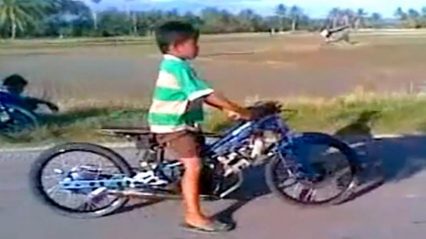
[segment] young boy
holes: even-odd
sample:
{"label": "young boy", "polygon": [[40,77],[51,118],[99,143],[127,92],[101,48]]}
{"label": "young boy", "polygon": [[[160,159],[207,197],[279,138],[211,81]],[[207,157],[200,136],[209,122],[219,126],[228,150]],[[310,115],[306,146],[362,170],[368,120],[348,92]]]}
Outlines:
{"label": "young boy", "polygon": [[6,101],[26,109],[30,111],[34,111],[41,105],[46,105],[52,112],[56,112],[60,109],[56,105],[50,102],[32,97],[24,96],[23,93],[28,84],[28,81],[24,79],[21,75],[15,74],[9,76],[4,79],[0,88],[0,100]]}
{"label": "young boy", "polygon": [[161,25],[156,32],[156,39],[159,49],[164,55],[153,96],[153,100],[150,109],[148,119],[151,131],[156,134],[159,142],[167,145],[178,157],[185,167],[185,172],[181,183],[185,210],[185,226],[197,230],[212,232],[231,230],[231,226],[208,218],[203,213],[200,207],[199,196],[199,183],[201,168],[201,160],[199,156],[199,145],[196,134],[198,128],[197,124],[203,120],[203,103],[228,112],[230,117],[242,119],[251,119],[250,111],[232,102],[212,89],[208,83],[198,77],[188,61],[196,58],[199,51],[198,41],[199,33],[192,25],[182,22],[172,21]]}

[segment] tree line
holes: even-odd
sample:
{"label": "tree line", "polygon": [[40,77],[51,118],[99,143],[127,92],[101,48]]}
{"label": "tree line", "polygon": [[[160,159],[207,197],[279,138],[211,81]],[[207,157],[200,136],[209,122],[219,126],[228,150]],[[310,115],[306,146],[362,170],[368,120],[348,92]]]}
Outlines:
{"label": "tree line", "polygon": [[164,10],[137,11],[130,9],[123,11],[115,8],[99,11],[93,6],[102,2],[102,0],[91,0],[91,7],[81,1],[71,0],[0,0],[0,37],[4,38],[63,37],[103,37],[129,35],[141,36],[152,34],[153,29],[162,22],[170,20],[183,20],[188,21],[200,28],[203,33],[263,32],[274,30],[279,31],[287,31],[306,30],[313,31],[325,27],[335,27],[346,25],[355,29],[364,28],[379,28],[389,26],[397,27],[416,28],[426,27],[426,6],[420,10],[410,9],[406,11],[401,8],[396,9],[395,14],[397,21],[387,21],[378,13],[368,13],[363,9],[352,10],[348,9],[332,8],[325,19],[318,19],[312,18],[299,6],[288,6],[280,3],[275,9],[275,13],[271,16],[261,16],[251,9],[246,9],[234,14],[228,11],[215,8],[206,8],[197,15],[191,12],[181,13],[176,10],[162,11]]}

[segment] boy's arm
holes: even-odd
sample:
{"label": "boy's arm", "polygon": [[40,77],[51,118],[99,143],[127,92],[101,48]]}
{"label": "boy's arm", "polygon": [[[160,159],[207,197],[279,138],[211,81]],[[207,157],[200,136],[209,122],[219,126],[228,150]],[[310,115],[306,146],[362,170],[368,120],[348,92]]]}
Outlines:
{"label": "boy's arm", "polygon": [[47,106],[53,111],[57,111],[60,109],[56,105],[50,102],[43,100],[31,97],[26,97],[25,99],[27,103],[27,104],[31,105],[32,108],[36,109],[39,104],[43,104]]}
{"label": "boy's arm", "polygon": [[251,111],[248,110],[229,100],[222,95],[215,92],[210,86],[207,82],[197,77],[194,71],[190,68],[185,67],[180,69],[176,73],[185,93],[190,101],[195,100],[199,98],[204,98],[204,101],[209,105],[222,110],[229,111],[227,112],[235,115],[239,118],[249,120],[251,117]]}
{"label": "boy's arm", "polygon": [[234,113],[236,113],[239,117],[239,118],[248,120],[251,119],[251,111],[231,101],[224,96],[218,93],[214,92],[214,93],[207,95],[204,102],[211,106],[217,108],[221,110],[228,111]]}

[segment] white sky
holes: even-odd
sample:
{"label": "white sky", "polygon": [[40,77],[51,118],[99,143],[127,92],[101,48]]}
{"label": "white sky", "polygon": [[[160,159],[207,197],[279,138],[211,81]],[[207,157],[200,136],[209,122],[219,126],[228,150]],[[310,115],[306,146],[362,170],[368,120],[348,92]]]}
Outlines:
{"label": "white sky", "polygon": [[[302,0],[242,0],[195,0],[104,0],[98,5],[101,7],[109,7],[113,6],[121,8],[125,3],[127,1],[130,7],[141,9],[164,8],[171,9],[175,7],[181,9],[189,10],[194,8],[196,5],[198,9],[203,6],[212,6],[220,8],[224,8],[233,11],[238,11],[245,8],[252,8],[261,14],[273,14],[275,6],[281,3],[283,3],[288,6],[296,4],[305,9],[306,12],[314,16],[325,16],[331,8],[335,7],[356,9],[359,8],[364,8],[368,13],[378,12],[387,17],[392,17],[394,12],[397,7],[402,7],[405,9],[414,8],[420,11],[422,7],[426,7],[426,0]],[[83,0],[89,2],[92,0]]]}

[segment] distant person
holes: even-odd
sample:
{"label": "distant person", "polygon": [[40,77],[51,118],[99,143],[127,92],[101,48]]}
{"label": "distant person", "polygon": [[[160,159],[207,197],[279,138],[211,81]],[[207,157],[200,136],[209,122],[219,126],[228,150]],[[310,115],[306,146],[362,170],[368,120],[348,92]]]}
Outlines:
{"label": "distant person", "polygon": [[326,28],[325,28],[321,31],[320,35],[325,39],[325,41],[327,44],[332,43],[343,41],[348,43],[352,43],[350,41],[350,33],[349,26],[343,26],[332,29]]}
{"label": "distant person", "polygon": [[275,28],[271,28],[267,31],[269,32],[269,36],[272,37],[275,35]]}
{"label": "distant person", "polygon": [[6,77],[2,82],[0,89],[0,101],[7,103],[16,105],[25,109],[32,112],[38,109],[39,105],[44,105],[48,107],[53,113],[59,111],[59,107],[53,103],[43,100],[27,96],[23,94],[27,85],[28,85],[28,81],[24,79],[21,75],[13,74],[13,75]]}

